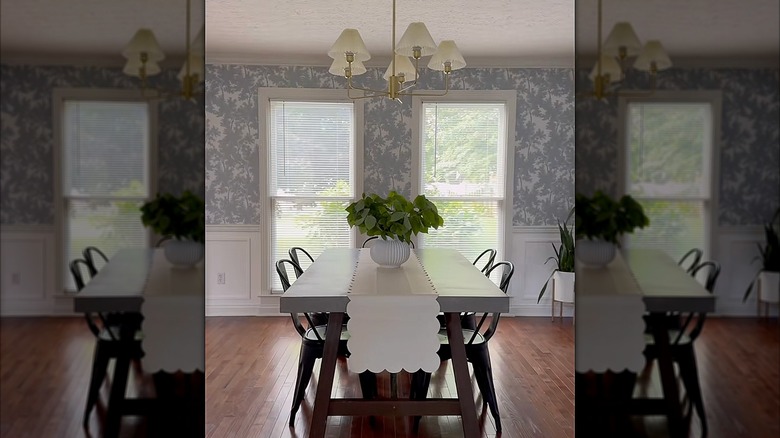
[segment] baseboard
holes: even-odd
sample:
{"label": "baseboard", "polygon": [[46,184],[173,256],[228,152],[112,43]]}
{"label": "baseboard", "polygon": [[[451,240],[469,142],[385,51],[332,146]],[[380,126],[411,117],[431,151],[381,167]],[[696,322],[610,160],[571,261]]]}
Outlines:
{"label": "baseboard", "polygon": [[239,304],[234,305],[226,304],[206,304],[206,315],[210,317],[213,316],[283,316],[288,315],[279,312],[279,305]]}
{"label": "baseboard", "polygon": [[[510,306],[510,314],[514,316],[527,317],[550,317],[552,312],[549,303],[544,306],[540,304],[531,304]],[[563,314],[564,318],[572,317],[574,312],[574,305],[564,305]],[[555,316],[557,317],[559,313],[558,305],[556,308]]]}

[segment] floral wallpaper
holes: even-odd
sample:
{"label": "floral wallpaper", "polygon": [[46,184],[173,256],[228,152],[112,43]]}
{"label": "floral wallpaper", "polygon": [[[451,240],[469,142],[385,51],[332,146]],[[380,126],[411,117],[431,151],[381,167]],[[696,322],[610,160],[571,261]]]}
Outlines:
{"label": "floral wallpaper", "polygon": [[[659,74],[657,84],[661,90],[722,90],[722,112],[720,144],[720,174],[718,223],[722,226],[738,226],[762,224],[768,221],[780,203],[780,71],[776,69],[670,69]],[[578,191],[590,192],[602,188],[614,194],[617,190],[618,119],[617,98],[612,97],[607,103],[592,99],[578,99],[576,105],[576,183]],[[577,71],[577,90],[592,89],[587,71]],[[640,79],[629,77],[623,88],[643,89],[648,85]]]}
{"label": "floral wallpaper", "polygon": [[[54,141],[52,103],[53,89],[58,87],[79,88],[107,88],[130,89],[138,88],[138,80],[123,74],[119,68],[11,65],[1,64],[0,69],[0,150],[2,157],[0,168],[0,223],[7,225],[37,225],[54,224],[54,174],[53,151]],[[204,180],[204,118],[202,96],[196,103],[177,99],[160,101],[158,108],[158,191],[177,192],[189,189],[203,194]],[[170,70],[152,78],[151,85],[175,90],[179,88],[176,72]]]}
{"label": "floral wallpaper", "polygon": [[[573,202],[574,186],[574,78],[572,69],[547,69],[467,68],[453,73],[451,88],[457,90],[517,90],[514,193],[513,198],[513,225],[555,225],[558,218],[564,218]],[[206,77],[206,218],[208,224],[258,224],[262,215],[259,185],[263,172],[259,167],[258,88],[264,87],[309,88],[344,88],[343,79],[332,75],[323,67],[227,65],[208,65]],[[411,100],[407,98],[402,104],[383,99],[371,99],[364,103],[364,191],[383,193],[393,189],[408,195],[411,191],[411,122]],[[367,73],[355,78],[356,86],[384,88],[383,69],[370,68]],[[422,78],[420,88],[443,89],[442,79],[437,73]]]}

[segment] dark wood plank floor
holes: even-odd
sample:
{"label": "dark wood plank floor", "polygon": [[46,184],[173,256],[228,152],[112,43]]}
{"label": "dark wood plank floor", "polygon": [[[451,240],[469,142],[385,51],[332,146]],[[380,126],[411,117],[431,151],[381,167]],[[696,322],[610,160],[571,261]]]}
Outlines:
{"label": "dark wood plank floor", "polygon": [[[206,330],[207,390],[206,409],[207,437],[306,437],[317,377],[311,383],[293,429],[287,427],[298,354],[299,340],[286,317],[207,318]],[[105,412],[101,405],[85,432],[81,425],[93,348],[92,337],[81,318],[0,318],[0,438],[98,436]],[[711,438],[780,436],[780,347],[780,326],[776,320],[709,318],[696,347]],[[548,318],[504,318],[490,345],[505,437],[573,437],[573,348],[574,332],[570,321],[551,323]],[[378,419],[337,417],[329,419],[328,437],[412,437],[408,419]],[[417,437],[462,437],[458,417],[425,417]],[[348,372],[344,362],[339,363],[334,391],[338,396],[360,396],[356,376]],[[431,395],[453,396],[454,380],[451,370],[446,364],[432,380]],[[144,420],[127,416],[123,421],[122,438],[145,436]],[[649,438],[666,436],[664,421],[658,417],[651,417],[641,423]],[[478,417],[485,437],[496,435],[492,417],[486,411]],[[408,394],[408,380],[401,376],[400,395]],[[135,386],[145,386],[145,375],[134,375]],[[691,437],[700,435],[697,420],[692,420]],[[380,380],[385,394],[389,392],[389,379],[383,375]]]}

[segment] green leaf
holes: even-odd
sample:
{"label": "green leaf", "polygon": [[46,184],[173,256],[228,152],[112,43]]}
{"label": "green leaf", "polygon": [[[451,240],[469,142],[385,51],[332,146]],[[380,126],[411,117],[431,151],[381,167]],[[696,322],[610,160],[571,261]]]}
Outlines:
{"label": "green leaf", "polygon": [[373,229],[377,222],[377,220],[374,216],[368,215],[365,219],[364,223],[365,221],[366,228],[370,230]]}

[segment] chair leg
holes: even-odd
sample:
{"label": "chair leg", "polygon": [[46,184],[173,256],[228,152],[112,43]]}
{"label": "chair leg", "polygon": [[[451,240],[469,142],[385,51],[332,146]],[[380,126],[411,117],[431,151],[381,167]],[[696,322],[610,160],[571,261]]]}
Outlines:
{"label": "chair leg", "polygon": [[[487,346],[474,352],[476,354],[469,354],[469,360],[474,367],[475,376],[481,373],[485,389],[479,388],[483,393],[483,400],[485,399],[495,420],[497,432],[501,432],[501,428],[500,415],[497,404],[497,398],[493,378],[489,352]],[[479,385],[479,377],[478,382]]]}
{"label": "chair leg", "polygon": [[106,375],[110,356],[106,353],[105,348],[101,348],[101,343],[98,339],[95,346],[93,361],[93,365],[91,373],[88,395],[83,421],[85,427],[89,422],[89,416],[99,397],[99,392]]}
{"label": "chair leg", "polygon": [[[426,398],[431,379],[431,373],[427,373],[419,369],[417,372],[413,373],[410,388],[410,399],[415,400],[423,400]],[[413,431],[416,433],[419,427],[419,424],[421,420],[421,416],[413,416]]]}
{"label": "chair leg", "polygon": [[681,377],[690,401],[700,419],[702,430],[702,438],[706,437],[708,433],[707,423],[699,381],[693,345],[689,345],[680,355],[679,353],[675,359],[679,363]]}
{"label": "chair leg", "polygon": [[364,399],[371,399],[375,398],[378,394],[377,383],[377,379],[376,374],[369,371],[364,372],[359,374],[359,378],[361,389],[362,395]]}
{"label": "chair leg", "polygon": [[294,396],[289,423],[290,427],[294,426],[295,416],[304,398],[305,392],[311,378],[315,362],[318,357],[317,351],[304,345],[301,346],[298,370],[298,374],[296,380],[296,384],[294,392]]}

